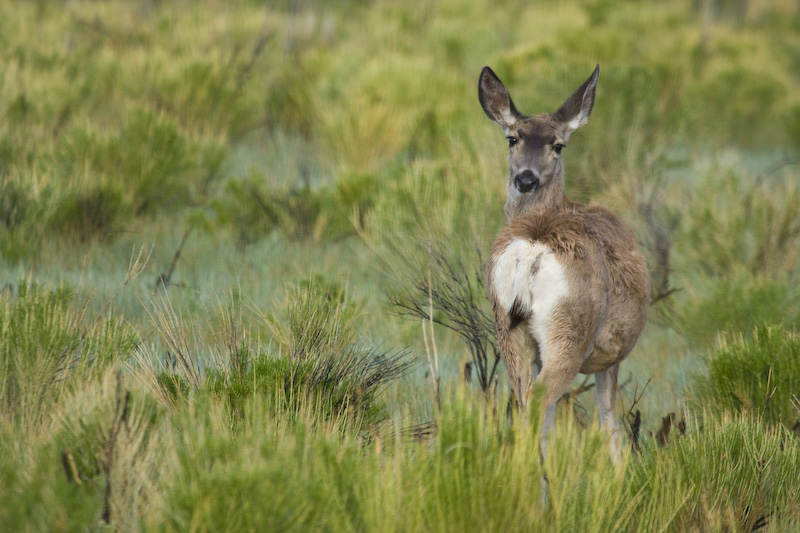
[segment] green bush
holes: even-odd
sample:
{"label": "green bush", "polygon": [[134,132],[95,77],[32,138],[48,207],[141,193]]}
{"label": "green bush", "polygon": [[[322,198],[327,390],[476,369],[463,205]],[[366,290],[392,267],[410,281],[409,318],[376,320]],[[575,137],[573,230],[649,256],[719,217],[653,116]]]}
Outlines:
{"label": "green bush", "polygon": [[758,324],[767,323],[782,323],[790,327],[800,324],[800,308],[797,304],[798,292],[791,282],[783,280],[776,280],[762,277],[740,274],[726,277],[714,278],[696,282],[691,294],[686,296],[692,304],[683,304],[676,310],[677,328],[690,340],[700,346],[712,347],[719,334],[744,334],[747,338]]}
{"label": "green bush", "polygon": [[356,234],[356,228],[361,227],[380,194],[387,194],[386,188],[381,186],[381,177],[373,174],[361,173],[342,173],[331,186],[314,187],[300,184],[293,188],[278,185],[270,186],[265,184],[263,176],[256,175],[244,180],[232,180],[227,183],[222,194],[213,203],[218,224],[226,226],[233,230],[237,246],[240,250],[265,238],[275,231],[291,239],[312,238],[316,240],[338,240]]}
{"label": "green bush", "polygon": [[45,419],[51,408],[61,399],[63,394],[88,376],[129,355],[137,344],[138,337],[118,320],[109,319],[87,324],[83,322],[85,310],[75,304],[72,291],[66,288],[51,290],[21,282],[14,297],[0,292],[0,408],[0,417],[13,421],[25,421],[34,426]]}
{"label": "green bush", "polygon": [[387,419],[389,414],[378,396],[386,384],[400,376],[408,366],[407,353],[387,353],[377,350],[361,350],[354,346],[348,346],[336,354],[321,353],[307,354],[305,361],[294,361],[287,358],[262,356],[240,375],[222,371],[210,371],[208,376],[209,388],[215,396],[226,400],[236,420],[241,420],[247,404],[256,395],[265,399],[271,407],[271,416],[294,421],[301,412],[321,421],[332,421],[348,427],[368,429]]}
{"label": "green bush", "polygon": [[[800,518],[800,488],[796,481],[800,475],[800,442],[781,426],[765,427],[758,416],[724,414],[719,417],[709,417],[702,427],[691,427],[684,437],[663,449],[654,447],[644,450],[641,456],[630,458],[628,485],[631,502],[637,502],[631,530],[643,531],[752,531],[771,523],[796,524]],[[783,526],[778,531],[792,531],[791,527]]]}
{"label": "green bush", "polygon": [[737,273],[743,269],[754,275],[775,272],[791,272],[798,259],[797,250],[800,246],[800,223],[796,214],[796,207],[800,201],[800,188],[797,184],[798,169],[790,166],[781,173],[763,173],[759,175],[747,171],[747,165],[753,163],[737,156],[732,161],[717,163],[708,170],[703,180],[693,187],[695,193],[677,208],[680,222],[678,251],[702,269],[703,274],[722,276]]}
{"label": "green bush", "polygon": [[[0,481],[4,489],[0,492],[0,520],[5,531],[51,531],[56,532],[79,531],[96,528],[99,523],[102,504],[102,492],[93,487],[79,486],[70,480],[61,463],[62,446],[58,439],[32,440],[23,432],[4,432],[0,438]],[[23,447],[18,446],[24,439],[27,444]]]}
{"label": "green bush", "polygon": [[240,417],[248,400],[256,393],[267,399],[272,407],[273,415],[295,420],[299,410],[320,420],[339,422],[343,425],[369,428],[388,418],[388,412],[378,396],[386,385],[404,374],[413,364],[407,352],[366,347],[356,336],[353,319],[357,309],[348,302],[347,295],[339,284],[317,277],[303,282],[290,292],[284,313],[280,316],[264,316],[278,346],[278,355],[257,354],[244,343],[229,347],[227,362],[223,367],[209,372],[209,385],[214,394],[227,399],[232,411]]}
{"label": "green bush", "polygon": [[120,189],[111,185],[98,185],[87,190],[75,189],[68,191],[55,207],[50,222],[51,228],[64,236],[76,238],[82,241],[97,239],[109,240],[119,231],[123,229],[131,214],[131,210],[125,205]]}
{"label": "green bush", "polygon": [[[0,259],[4,259],[10,263],[15,263],[24,259],[36,256],[40,252],[41,246],[41,227],[37,227],[37,220],[41,218],[45,211],[42,207],[41,202],[34,199],[23,179],[6,178],[0,170]],[[0,161],[5,157],[0,153]]]}
{"label": "green bush", "polygon": [[19,226],[26,217],[31,201],[27,190],[19,182],[4,178],[0,182],[0,227],[4,227],[4,231],[12,231]]}
{"label": "green bush", "polygon": [[276,432],[274,421],[256,408],[247,414],[254,429],[238,435],[208,431],[216,425],[213,407],[210,415],[201,411],[179,417],[177,422],[185,428],[171,453],[177,455],[175,476],[167,481],[164,493],[169,511],[157,521],[150,517],[151,529],[174,531],[304,531],[314,530],[340,531],[364,528],[359,503],[355,496],[365,473],[378,474],[377,463],[373,457],[364,456],[362,448],[350,438],[333,437],[313,431],[301,424]]}
{"label": "green bush", "polygon": [[[341,285],[319,276],[299,283],[289,290],[283,311],[274,315],[261,315],[272,337],[268,351],[253,347],[244,333],[240,311],[225,311],[223,319],[224,353],[213,358],[209,364],[197,360],[178,323],[174,322],[161,332],[171,339],[167,342],[178,355],[172,369],[152,369],[151,382],[157,395],[168,405],[180,408],[196,401],[194,393],[221,401],[228,409],[235,427],[239,427],[249,406],[254,402],[266,407],[271,418],[293,422],[301,418],[338,426],[343,430],[370,430],[389,417],[389,412],[380,398],[381,392],[410,369],[414,362],[407,351],[370,346],[356,335],[355,316],[359,308],[351,303]],[[172,319],[159,318],[162,328]]]}
{"label": "green bush", "polygon": [[706,356],[707,372],[694,375],[687,389],[690,404],[697,412],[714,415],[747,413],[771,424],[782,423],[790,427],[800,420],[799,406],[795,404],[800,396],[800,335],[781,326],[760,325],[754,329],[751,339],[739,335],[729,340],[724,340]]}
{"label": "green bush", "polygon": [[145,109],[138,109],[131,112],[126,122],[117,130],[104,135],[87,127],[74,127],[62,135],[55,150],[62,175],[80,185],[82,178],[95,182],[106,183],[105,187],[125,202],[124,206],[136,216],[155,213],[165,209],[183,208],[202,198],[220,168],[225,152],[221,146],[210,143],[199,143],[178,127],[171,117]]}

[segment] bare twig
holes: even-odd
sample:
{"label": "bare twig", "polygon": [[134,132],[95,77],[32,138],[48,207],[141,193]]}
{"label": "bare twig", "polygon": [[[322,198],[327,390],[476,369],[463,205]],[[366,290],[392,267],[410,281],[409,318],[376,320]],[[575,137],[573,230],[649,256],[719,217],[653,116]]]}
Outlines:
{"label": "bare twig", "polygon": [[82,481],[80,476],[73,456],[71,451],[66,447],[62,453],[62,465],[69,481],[82,486]]}
{"label": "bare twig", "polygon": [[[428,272],[429,304],[428,321],[422,320],[423,337],[430,370],[431,378],[433,382],[436,401],[438,410],[441,411],[440,380],[438,357],[438,352],[434,336],[433,319],[433,302],[430,281],[430,269]],[[430,349],[426,329],[426,323],[428,328],[431,339],[432,350]],[[433,357],[431,357],[431,350],[433,353]]]}
{"label": "bare twig", "polygon": [[[494,339],[494,321],[483,309],[484,298],[477,296],[483,294],[482,263],[479,252],[477,264],[472,271],[459,260],[446,257],[443,251],[429,244],[425,248],[428,260],[427,277],[419,276],[419,270],[410,274],[411,287],[388,295],[389,299],[400,315],[419,318],[431,325],[435,323],[449,329],[459,335],[467,346],[472,362],[472,366],[482,390],[488,393],[497,371],[500,359]],[[439,313],[437,318],[432,311],[434,305]]]}
{"label": "bare twig", "polygon": [[191,232],[191,226],[185,231],[182,239],[175,253],[169,268],[167,272],[159,275],[155,285],[154,292],[163,287],[165,291],[168,288],[178,260]]}
{"label": "bare twig", "polygon": [[640,205],[640,212],[645,220],[650,233],[650,251],[653,262],[651,275],[652,279],[653,293],[651,297],[651,306],[665,299],[679,290],[670,287],[671,263],[671,253],[672,245],[671,234],[675,227],[675,222],[665,225],[656,214],[654,204],[655,200],[651,199],[648,203]]}
{"label": "bare twig", "polygon": [[[640,442],[639,444],[641,425],[641,414],[639,410],[634,411],[635,407],[639,403],[643,396],[645,391],[652,379],[652,375],[647,381],[641,391],[640,393],[638,390],[638,383],[636,384],[633,395],[633,402],[625,414],[624,419],[628,427],[628,432],[631,439],[631,447],[633,452],[638,452],[640,448]],[[626,383],[631,380],[630,376]]]}
{"label": "bare twig", "polygon": [[182,331],[182,319],[176,312],[168,299],[165,297],[161,299],[160,306],[154,301],[154,311],[147,309],[147,313],[158,331],[162,334],[167,344],[168,351],[174,358],[177,367],[178,363],[181,369],[194,388],[198,388],[200,381],[199,375],[191,355],[191,350]]}
{"label": "bare twig", "polygon": [[651,297],[650,305],[653,305],[677,292],[683,290],[679,288],[668,288],[662,292],[660,289],[657,293]]}
{"label": "bare twig", "polygon": [[561,397],[560,401],[572,402],[574,400],[580,395],[594,388],[596,383],[593,381],[589,384],[590,377],[586,376],[581,384],[576,388],[569,391]]}
{"label": "bare twig", "polygon": [[770,386],[772,373],[772,366],[769,367],[766,389],[766,393],[764,405],[763,405],[761,414],[762,418],[766,412],[766,410],[770,401],[777,389],[777,387],[775,387],[770,390]]}
{"label": "bare twig", "polygon": [[[103,305],[97,319],[99,321],[103,317],[114,300],[118,297],[128,284],[139,276],[144,270],[151,257],[153,248],[151,247],[145,257],[145,246],[141,246],[137,253],[134,247],[131,255],[126,273],[120,286],[115,292]],[[81,319],[86,310],[86,305],[82,311]],[[90,297],[87,301],[87,307],[90,300]]]}
{"label": "bare twig", "polygon": [[114,452],[117,442],[120,430],[125,426],[126,434],[130,432],[128,425],[128,412],[130,397],[130,392],[125,392],[124,399],[121,395],[122,389],[121,380],[123,375],[119,371],[117,378],[116,398],[115,415],[104,450],[103,459],[101,464],[106,480],[102,517],[103,521],[109,525],[111,521],[111,472],[113,464]]}
{"label": "bare twig", "polygon": [[755,184],[755,188],[759,188],[764,181],[784,168],[789,166],[796,165],[800,164],[800,160],[785,158],[766,170],[762,172],[756,177]]}

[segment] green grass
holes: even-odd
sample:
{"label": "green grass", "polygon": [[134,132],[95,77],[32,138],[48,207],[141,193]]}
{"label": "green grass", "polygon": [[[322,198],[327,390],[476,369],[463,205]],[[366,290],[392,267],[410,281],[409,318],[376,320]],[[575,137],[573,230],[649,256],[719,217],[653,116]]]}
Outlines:
{"label": "green grass", "polygon": [[[800,522],[797,423],[800,419],[797,359],[800,141],[800,15],[794,2],[569,0],[547,5],[501,2],[252,2],[40,2],[0,4],[0,342],[0,521],[11,530],[304,530],[747,531],[765,523],[769,531],[794,531]],[[465,269],[478,305],[488,310],[477,281],[493,238],[504,222],[505,142],[477,104],[476,83],[481,67],[492,65],[525,113],[553,112],[598,62],[602,68],[593,116],[565,150],[567,188],[573,199],[606,204],[632,225],[646,254],[655,289],[667,296],[652,307],[648,327],[622,370],[619,416],[642,415],[640,451],[614,467],[594,419],[592,391],[559,410],[554,452],[540,465],[536,422],[505,421],[508,390],[503,370],[487,395],[460,377],[471,352],[458,333],[401,316],[389,298],[426,288],[449,291],[432,250]],[[688,421],[685,435],[660,448],[654,437],[669,412]],[[438,354],[442,405],[439,410],[426,357]],[[539,500],[543,470],[550,480],[548,505]],[[447,308],[439,306],[432,317],[447,324]]]}

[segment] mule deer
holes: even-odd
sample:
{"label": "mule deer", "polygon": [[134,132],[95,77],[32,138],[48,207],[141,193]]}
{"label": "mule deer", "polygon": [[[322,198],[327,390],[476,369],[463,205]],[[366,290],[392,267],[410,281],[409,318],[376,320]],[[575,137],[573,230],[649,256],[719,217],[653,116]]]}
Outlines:
{"label": "mule deer", "polygon": [[632,350],[644,326],[649,305],[649,277],[644,257],[640,253],[632,230],[608,210],[598,205],[572,202],[565,193],[562,153],[573,131],[587,122],[593,107],[600,65],[554,114],[524,116],[516,108],[505,86],[488,66],[482,70],[479,81],[479,100],[487,116],[502,127],[511,148],[505,210],[508,222],[495,241],[487,267],[487,293],[492,306],[500,351],[518,406],[525,412],[535,382],[545,384],[544,403],[546,407],[541,436],[542,455],[546,455],[548,433],[553,429],[555,404],[578,374],[594,374],[601,426],[610,433],[611,458],[617,460],[621,453],[619,428],[615,408],[619,365]]}

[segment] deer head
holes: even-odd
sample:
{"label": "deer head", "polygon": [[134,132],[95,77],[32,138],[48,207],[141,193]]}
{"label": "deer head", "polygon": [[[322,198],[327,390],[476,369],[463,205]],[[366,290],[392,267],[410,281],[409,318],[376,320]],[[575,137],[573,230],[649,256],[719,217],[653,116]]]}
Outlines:
{"label": "deer head", "polygon": [[562,151],[566,146],[572,131],[587,123],[593,107],[599,70],[599,64],[591,76],[567,99],[555,113],[532,116],[523,115],[516,108],[506,88],[490,67],[484,67],[479,78],[479,100],[487,116],[502,127],[509,144],[509,173],[505,211],[509,220],[531,211],[536,206],[554,206],[565,202]]}

